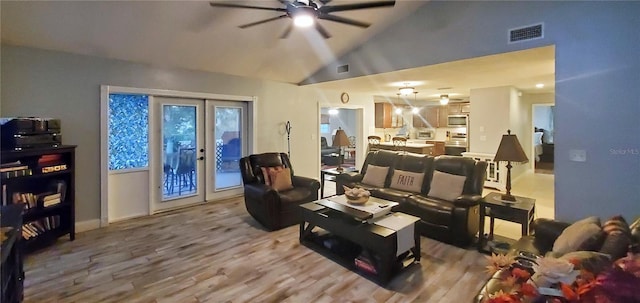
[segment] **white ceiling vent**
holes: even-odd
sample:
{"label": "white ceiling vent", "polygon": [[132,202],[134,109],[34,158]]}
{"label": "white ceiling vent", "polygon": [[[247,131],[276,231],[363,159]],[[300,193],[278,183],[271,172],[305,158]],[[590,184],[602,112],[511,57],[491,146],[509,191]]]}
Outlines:
{"label": "white ceiling vent", "polygon": [[543,38],[544,37],[543,32],[543,23],[528,26],[509,30],[509,43],[514,43],[524,41],[526,41]]}
{"label": "white ceiling vent", "polygon": [[337,67],[337,72],[338,74],[343,73],[349,72],[349,65],[347,64],[343,65]]}

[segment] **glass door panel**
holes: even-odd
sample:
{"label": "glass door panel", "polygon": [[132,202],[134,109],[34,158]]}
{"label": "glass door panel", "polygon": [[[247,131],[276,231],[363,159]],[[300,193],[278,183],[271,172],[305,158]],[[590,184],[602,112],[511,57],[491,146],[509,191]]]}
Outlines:
{"label": "glass door panel", "polygon": [[162,173],[162,191],[161,200],[155,208],[163,209],[176,207],[204,201],[204,190],[201,190],[205,179],[201,176],[204,169],[204,159],[203,155],[204,149],[203,127],[202,126],[204,117],[203,108],[204,100],[196,100],[173,98],[155,98],[159,101],[161,122],[160,126]]}
{"label": "glass door panel", "polygon": [[210,151],[208,158],[216,160],[208,162],[211,168],[208,172],[209,176],[212,180],[207,199],[217,196],[225,196],[242,193],[242,179],[239,168],[239,162],[240,158],[246,155],[247,137],[247,122],[246,103],[242,102],[214,101],[208,101],[208,116],[211,115],[216,119],[207,119],[207,123],[211,123],[208,128],[214,131],[207,134],[208,142],[212,142],[214,146],[208,149]]}

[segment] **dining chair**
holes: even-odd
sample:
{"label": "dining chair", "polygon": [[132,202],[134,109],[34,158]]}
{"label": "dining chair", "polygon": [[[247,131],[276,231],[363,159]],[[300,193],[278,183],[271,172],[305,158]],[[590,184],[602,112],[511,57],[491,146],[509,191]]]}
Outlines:
{"label": "dining chair", "polygon": [[392,141],[394,148],[395,151],[401,151],[404,153],[406,153],[406,149],[407,139],[404,137],[394,137],[393,136]]}

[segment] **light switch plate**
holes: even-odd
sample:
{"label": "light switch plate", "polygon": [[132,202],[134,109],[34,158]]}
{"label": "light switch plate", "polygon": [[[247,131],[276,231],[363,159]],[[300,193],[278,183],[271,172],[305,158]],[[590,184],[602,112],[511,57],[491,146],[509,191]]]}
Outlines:
{"label": "light switch plate", "polygon": [[570,161],[581,162],[586,162],[587,159],[586,150],[577,150],[571,149],[573,150],[569,150],[569,157]]}
{"label": "light switch plate", "polygon": [[480,141],[486,141],[487,137],[485,135],[481,135],[483,136],[480,136]]}

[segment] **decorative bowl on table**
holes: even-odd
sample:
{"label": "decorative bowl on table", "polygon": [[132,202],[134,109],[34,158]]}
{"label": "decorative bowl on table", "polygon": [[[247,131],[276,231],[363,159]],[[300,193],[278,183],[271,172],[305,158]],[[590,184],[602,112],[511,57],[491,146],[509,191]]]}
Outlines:
{"label": "decorative bowl on table", "polygon": [[370,192],[361,188],[352,188],[344,187],[345,191],[345,197],[347,198],[347,202],[351,204],[354,204],[359,205],[364,204],[368,201],[370,196]]}

